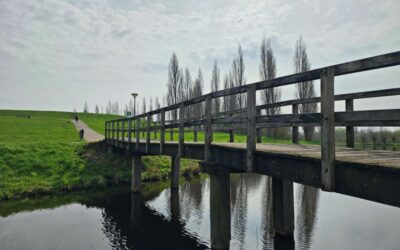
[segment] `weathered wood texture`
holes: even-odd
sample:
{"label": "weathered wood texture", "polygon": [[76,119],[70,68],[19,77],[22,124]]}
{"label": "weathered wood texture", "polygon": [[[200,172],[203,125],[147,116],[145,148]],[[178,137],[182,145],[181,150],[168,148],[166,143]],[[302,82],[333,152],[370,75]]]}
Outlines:
{"label": "weathered wood texture", "polygon": [[335,144],[334,101],[334,68],[328,68],[321,73],[321,159],[321,173],[322,189],[328,191],[334,191],[335,185]]}

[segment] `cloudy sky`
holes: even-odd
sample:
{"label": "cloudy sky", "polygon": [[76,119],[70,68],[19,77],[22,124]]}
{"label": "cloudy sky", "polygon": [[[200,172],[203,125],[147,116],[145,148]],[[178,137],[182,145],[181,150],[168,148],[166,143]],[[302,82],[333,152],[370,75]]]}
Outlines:
{"label": "cloudy sky", "polygon": [[[292,58],[295,41],[301,34],[306,43],[311,64],[315,68],[390,52],[398,51],[400,47],[400,0],[351,0],[323,0],[319,1],[281,0],[236,0],[200,1],[196,0],[152,1],[128,0],[64,0],[0,0],[0,109],[27,109],[80,111],[86,99],[92,111],[95,104],[105,106],[108,100],[117,101],[122,104],[129,102],[130,93],[134,91],[142,96],[163,97],[166,90],[167,66],[171,55],[175,50],[181,67],[188,67],[194,76],[200,66],[203,71],[206,91],[209,90],[210,71],[214,60],[218,60],[222,75],[229,70],[239,43],[243,46],[246,67],[246,78],[248,83],[258,81],[258,67],[260,42],[264,36],[271,39],[277,62],[277,74],[281,76],[293,73]],[[335,92],[339,93],[395,87],[400,87],[400,67],[393,68],[338,78]],[[399,98],[373,101],[379,106],[400,104]],[[284,88],[283,99],[294,98],[294,86]],[[372,102],[366,101],[356,105],[366,107]]]}

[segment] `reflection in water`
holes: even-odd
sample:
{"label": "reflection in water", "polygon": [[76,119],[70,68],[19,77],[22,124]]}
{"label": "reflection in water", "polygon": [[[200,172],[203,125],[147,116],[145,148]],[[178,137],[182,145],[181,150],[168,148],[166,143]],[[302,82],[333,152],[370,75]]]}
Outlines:
{"label": "reflection in water", "polygon": [[314,234],[314,228],[316,223],[318,206],[319,190],[313,187],[303,185],[299,185],[297,196],[298,207],[297,214],[296,226],[297,230],[296,241],[300,249],[310,249],[312,243],[312,239]]}
{"label": "reflection in water", "polygon": [[261,199],[262,205],[262,219],[261,224],[262,222],[262,226],[261,228],[263,232],[262,236],[262,240],[263,248],[264,250],[269,249],[267,250],[273,249],[273,245],[272,245],[274,234],[273,222],[272,205],[272,178],[267,176],[265,178],[264,176],[265,182],[264,187],[262,190],[262,201]]}
{"label": "reflection in water", "polygon": [[[157,188],[144,191],[143,195],[130,193],[129,188],[112,192],[107,190],[99,192],[15,202],[0,202],[0,240],[2,249],[53,249],[57,247],[63,249],[210,249],[209,178],[196,178],[182,184],[179,191],[172,191],[168,188],[168,183]],[[295,239],[273,239],[271,178],[252,174],[231,174],[231,212],[233,237],[231,241],[231,249],[315,249],[397,249],[400,242],[398,235],[400,220],[400,209],[375,203],[331,193],[322,192],[314,188],[295,184],[295,210],[296,218]]]}

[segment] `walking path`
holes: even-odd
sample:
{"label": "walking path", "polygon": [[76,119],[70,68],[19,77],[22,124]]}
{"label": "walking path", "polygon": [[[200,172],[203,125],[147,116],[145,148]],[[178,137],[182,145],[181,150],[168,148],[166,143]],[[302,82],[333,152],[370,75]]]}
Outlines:
{"label": "walking path", "polygon": [[71,120],[72,123],[79,132],[82,128],[84,131],[84,137],[85,141],[90,143],[92,142],[96,142],[100,141],[104,139],[104,136],[98,133],[92,129],[86,124],[82,121],[80,119],[77,123],[75,120]]}

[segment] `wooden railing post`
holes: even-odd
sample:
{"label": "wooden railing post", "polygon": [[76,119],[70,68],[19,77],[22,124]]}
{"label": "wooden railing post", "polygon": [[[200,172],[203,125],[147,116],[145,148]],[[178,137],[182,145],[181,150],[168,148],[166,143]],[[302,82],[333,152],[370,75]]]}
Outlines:
{"label": "wooden railing post", "polygon": [[146,127],[146,153],[150,152],[149,151],[150,143],[151,130],[150,132],[151,120],[151,116],[149,112],[146,117],[147,124]]}
{"label": "wooden railing post", "polygon": [[197,126],[194,126],[193,129],[194,136],[193,139],[194,137],[194,142],[197,142],[198,140],[198,130]]}
{"label": "wooden railing post", "polygon": [[131,150],[132,136],[132,118],[129,118],[128,123],[128,140],[127,151],[129,152]]}
{"label": "wooden railing post", "polygon": [[[346,126],[346,146],[350,148],[354,148],[355,146],[355,136],[354,127],[352,126]],[[345,102],[346,112],[349,112],[354,111],[354,104],[353,99],[347,99]]]}
{"label": "wooden railing post", "polygon": [[[292,143],[297,144],[299,143],[299,130],[298,126],[293,126],[292,129]],[[298,104],[293,104],[292,107],[292,114],[298,114],[299,112],[298,108]]]}
{"label": "wooden railing post", "polygon": [[[229,142],[233,143],[234,141],[234,133],[233,129],[230,129],[229,132]],[[231,117],[233,117],[233,114],[228,115]]]}
{"label": "wooden railing post", "polygon": [[184,103],[181,103],[179,106],[179,130],[178,147],[178,152],[180,158],[183,154],[184,138],[184,107],[185,109]]}
{"label": "wooden railing post", "polygon": [[254,153],[256,149],[256,86],[257,85],[253,84],[248,86],[247,91],[247,140],[246,163],[246,167],[248,172],[252,172],[253,171],[254,163]]}
{"label": "wooden railing post", "polygon": [[122,125],[121,128],[122,126],[121,130],[122,128],[121,132],[122,146],[123,147],[124,147],[125,135],[125,120],[123,120],[125,119],[121,120]]}
{"label": "wooden railing post", "polygon": [[118,146],[120,142],[120,136],[119,138],[120,134],[120,122],[118,119],[116,123],[117,123],[116,142]]}
{"label": "wooden railing post", "polygon": [[335,132],[334,109],[334,67],[330,67],[323,70],[321,74],[321,185],[323,190],[328,191],[334,191],[335,187]]}
{"label": "wooden railing post", "polygon": [[[257,143],[261,143],[262,141],[262,129],[260,128],[256,128],[257,138]],[[259,108],[256,113],[258,117],[259,116],[261,115],[261,111]]]}
{"label": "wooden railing post", "polygon": [[160,153],[161,155],[164,154],[165,135],[165,109],[162,109],[161,112],[161,116],[160,133]]}
{"label": "wooden railing post", "polygon": [[104,130],[105,134],[105,141],[107,144],[108,140],[107,142],[108,138],[108,123],[106,120],[105,125],[105,132]]}
{"label": "wooden railing post", "polygon": [[115,145],[115,121],[112,121],[112,145]]}
{"label": "wooden railing post", "polygon": [[136,151],[139,151],[140,145],[140,118],[136,118]]}
{"label": "wooden railing post", "polygon": [[212,97],[211,95],[207,95],[205,102],[205,116],[206,118],[204,136],[205,141],[204,148],[204,161],[208,162],[211,161],[211,150],[210,148],[212,140],[212,126],[211,121],[212,115],[211,113]]}

